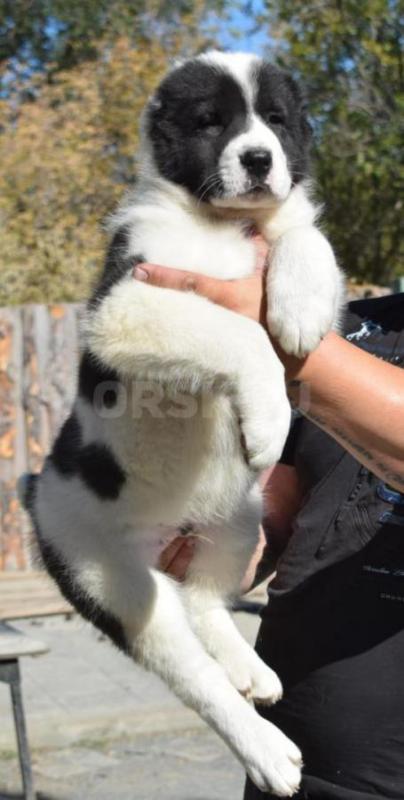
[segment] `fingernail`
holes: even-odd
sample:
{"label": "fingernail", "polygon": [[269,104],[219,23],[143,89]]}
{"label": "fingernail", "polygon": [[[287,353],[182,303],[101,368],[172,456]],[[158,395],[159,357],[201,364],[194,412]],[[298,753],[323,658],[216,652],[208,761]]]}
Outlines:
{"label": "fingernail", "polygon": [[149,277],[149,273],[144,269],[138,266],[136,266],[133,273],[135,278],[136,279],[140,281],[147,281]]}

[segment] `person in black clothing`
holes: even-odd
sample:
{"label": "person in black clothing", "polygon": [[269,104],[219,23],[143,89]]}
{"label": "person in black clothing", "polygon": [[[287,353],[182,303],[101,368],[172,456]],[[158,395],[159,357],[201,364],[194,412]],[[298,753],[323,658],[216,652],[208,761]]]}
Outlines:
{"label": "person in black clothing", "polygon": [[[258,710],[281,729],[302,749],[305,764],[299,800],[384,800],[404,797],[404,495],[357,460],[330,436],[302,415],[296,416],[275,481],[269,490],[276,505],[275,482],[290,481],[295,498],[300,491],[299,509],[292,519],[275,515],[275,539],[280,551],[276,577],[269,585],[269,603],[264,612],[257,643],[258,654],[278,672],[284,687],[284,697],[276,706]],[[404,294],[350,304],[345,324],[345,338],[363,349],[397,366],[404,364]],[[244,800],[267,799],[248,779]],[[271,552],[271,513],[267,519],[269,556]],[[396,438],[403,443],[404,414]],[[377,423],[383,429],[382,409]]]}
{"label": "person in black clothing", "polygon": [[[258,652],[280,676],[284,686],[284,698],[272,708],[258,708],[259,712],[278,726],[303,750],[304,764],[302,785],[297,800],[404,800],[404,372],[398,368],[404,364],[404,294],[350,303],[343,326],[345,338],[330,333],[316,351],[303,361],[279,353],[284,362],[292,401],[298,410],[280,463],[272,470],[267,482],[270,501],[264,525],[268,539],[264,550],[259,547],[244,589],[256,571],[255,583],[276,568],[276,575],[269,585],[269,603],[264,612],[257,643]],[[145,264],[150,282],[174,288],[193,288],[217,302],[260,320],[262,309],[262,283],[260,278],[225,283]],[[193,550],[181,539],[170,546],[161,567],[181,578]],[[245,800],[269,799],[247,780]]]}

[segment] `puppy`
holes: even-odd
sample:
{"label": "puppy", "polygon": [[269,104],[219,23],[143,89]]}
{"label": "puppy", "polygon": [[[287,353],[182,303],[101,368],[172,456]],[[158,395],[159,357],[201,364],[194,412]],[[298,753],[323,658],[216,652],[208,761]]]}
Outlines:
{"label": "puppy", "polygon": [[[150,286],[133,278],[133,265],[144,260],[226,279],[247,277],[254,271],[254,249],[248,232],[253,224],[271,246],[268,278],[268,328],[287,352],[303,355],[311,351],[337,320],[344,285],[330,246],[315,225],[317,212],[308,195],[307,178],[310,131],[300,90],[290,76],[253,55],[210,52],[174,66],[147,105],[142,119],[138,184],[110,221],[111,241],[103,273],[89,303],[85,322],[76,401],[39,476],[28,477],[23,497],[33,519],[44,562],[68,600],[135,661],[160,675],[183,702],[199,713],[227,743],[258,787],[282,796],[293,795],[300,783],[301,754],[282,732],[260,717],[246,698],[269,704],[281,698],[281,682],[240,636],[225,608],[239,584],[256,544],[262,506],[256,475],[280,457],[290,421],[283,369],[262,326],[196,295]],[[159,548],[180,532],[198,537],[198,547],[182,586],[155,569]]]}

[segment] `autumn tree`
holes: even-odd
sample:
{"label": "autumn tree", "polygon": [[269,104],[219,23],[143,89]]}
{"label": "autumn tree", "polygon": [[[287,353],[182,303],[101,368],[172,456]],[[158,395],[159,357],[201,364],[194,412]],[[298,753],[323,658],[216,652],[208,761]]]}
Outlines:
{"label": "autumn tree", "polygon": [[0,0],[3,40],[0,48],[2,91],[0,95],[0,221],[2,240],[0,256],[0,304],[84,299],[102,261],[105,242],[100,223],[134,179],[139,117],[146,99],[174,57],[191,52],[206,45],[207,37],[202,22],[207,6],[198,2],[144,4],[127,0],[73,0],[69,3],[60,0]]}
{"label": "autumn tree", "polygon": [[402,0],[313,0],[309,3],[297,3],[292,0],[265,0],[263,12],[258,22],[268,26],[275,45],[271,49],[282,66],[293,71],[306,87],[315,136],[315,164],[321,197],[325,202],[325,221],[342,266],[353,276],[383,283],[390,281],[394,275],[404,275],[403,199],[404,179],[403,156],[403,116],[404,106],[403,9]]}
{"label": "autumn tree", "polygon": [[[143,103],[173,57],[198,51],[213,39],[205,24],[211,10],[225,12],[232,5],[224,0],[150,0],[0,0],[0,225],[2,241],[0,256],[0,303],[80,299],[85,297],[102,259],[104,243],[100,222],[135,177],[138,122]],[[306,85],[315,139],[314,164],[321,199],[326,203],[324,219],[342,265],[353,276],[383,283],[404,272],[402,224],[403,155],[401,122],[403,109],[402,0],[315,0],[308,4],[284,0],[263,0],[255,27],[268,32],[268,52],[273,59],[294,73]],[[258,3],[245,3],[246,17],[252,19]]]}

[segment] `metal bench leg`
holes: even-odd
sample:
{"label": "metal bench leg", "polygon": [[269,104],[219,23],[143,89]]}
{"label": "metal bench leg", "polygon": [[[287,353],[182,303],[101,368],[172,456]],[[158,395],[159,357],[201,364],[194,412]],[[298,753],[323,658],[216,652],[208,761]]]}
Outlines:
{"label": "metal bench leg", "polygon": [[23,784],[25,800],[35,800],[35,796],[30,753],[26,729],[21,688],[21,680],[18,659],[0,662],[0,680],[7,682],[10,686],[14,719],[18,745],[20,766]]}

